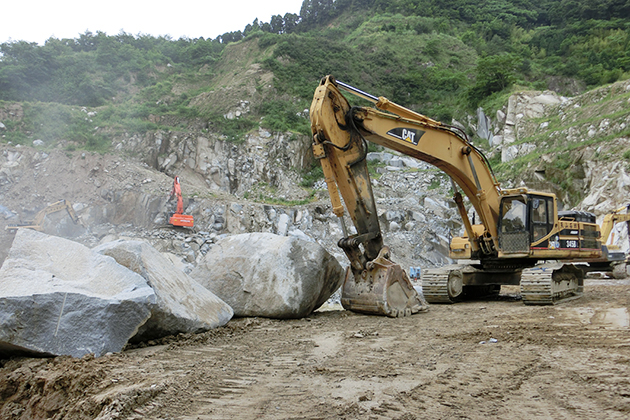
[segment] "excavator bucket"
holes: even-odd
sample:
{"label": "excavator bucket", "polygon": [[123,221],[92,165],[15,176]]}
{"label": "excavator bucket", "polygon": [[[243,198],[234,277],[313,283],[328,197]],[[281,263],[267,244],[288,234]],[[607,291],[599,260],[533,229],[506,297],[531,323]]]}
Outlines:
{"label": "excavator bucket", "polygon": [[194,227],[193,215],[174,214],[169,218],[169,223],[174,226],[190,227]]}
{"label": "excavator bucket", "polygon": [[398,265],[384,258],[379,258],[370,263],[367,269],[362,272],[361,277],[357,280],[349,268],[346,272],[346,276],[342,290],[342,306],[347,310],[356,312],[394,317],[407,316],[428,310],[428,305],[423,296],[417,293],[404,270]]}

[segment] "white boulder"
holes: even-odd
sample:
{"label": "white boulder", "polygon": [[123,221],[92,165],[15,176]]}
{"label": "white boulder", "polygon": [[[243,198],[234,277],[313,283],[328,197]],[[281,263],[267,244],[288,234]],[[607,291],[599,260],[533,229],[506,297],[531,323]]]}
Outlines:
{"label": "white boulder", "polygon": [[118,352],[149,318],[156,299],[154,292],[141,276],[120,265],[112,258],[99,254],[76,242],[26,229],[20,229],[17,233],[8,256],[0,270],[0,353],[11,356],[17,352],[32,354],[81,356],[90,353],[100,356],[110,352]]}
{"label": "white boulder", "polygon": [[180,333],[200,332],[225,325],[233,316],[232,308],[214,294],[174,266],[169,259],[161,254],[147,242],[126,240],[118,240],[100,245],[92,250],[98,253],[112,257],[120,264],[143,277],[153,289],[157,298],[157,304],[153,307],[151,317],[141,328],[133,339],[140,341],[158,337]]}
{"label": "white boulder", "polygon": [[319,307],[341,286],[345,272],[337,260],[318,244],[310,241],[305,241],[293,236],[281,236],[268,233],[250,233],[226,237],[213,246],[199,265],[191,272],[191,276],[226,302],[233,308],[235,316],[259,316],[273,318],[298,318],[306,316]]}

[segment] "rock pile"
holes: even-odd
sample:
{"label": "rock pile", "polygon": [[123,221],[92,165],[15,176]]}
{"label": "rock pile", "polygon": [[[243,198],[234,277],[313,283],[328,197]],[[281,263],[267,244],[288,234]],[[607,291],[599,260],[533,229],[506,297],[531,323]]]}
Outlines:
{"label": "rock pile", "polygon": [[153,338],[180,333],[199,332],[225,325],[232,317],[234,313],[231,307],[207,289],[179,270],[166,258],[146,242],[118,240],[98,246],[94,251],[111,257],[119,264],[142,276],[153,290],[156,296],[156,304],[152,307],[151,316],[139,329],[131,341],[145,341]]}
{"label": "rock pile", "polygon": [[96,253],[78,243],[26,229],[18,231],[9,255],[0,269],[0,351],[5,353],[20,350],[29,353],[80,356],[90,353],[100,356],[106,353],[120,351],[127,342],[150,317],[156,298],[154,291],[141,276],[116,263],[112,258]]}
{"label": "rock pile", "polygon": [[266,233],[236,235],[222,239],[210,250],[194,274],[198,282],[175,267],[168,259],[146,242],[123,240],[112,241],[91,249],[72,241],[21,228],[16,235],[13,246],[0,271],[0,357],[16,354],[41,355],[68,355],[79,357],[89,353],[99,356],[111,352],[118,352],[129,342],[143,341],[180,333],[199,332],[225,325],[234,315],[285,318],[304,317],[323,304],[341,285],[344,271],[336,259],[314,242]]}

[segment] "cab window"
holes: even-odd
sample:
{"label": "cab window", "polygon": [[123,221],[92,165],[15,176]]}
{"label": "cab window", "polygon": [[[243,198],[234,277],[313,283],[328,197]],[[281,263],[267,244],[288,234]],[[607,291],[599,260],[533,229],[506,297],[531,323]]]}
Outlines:
{"label": "cab window", "polygon": [[535,242],[541,239],[549,233],[552,226],[553,221],[550,215],[553,203],[548,199],[541,197],[534,197],[531,199],[532,215],[532,242]]}
{"label": "cab window", "polygon": [[526,203],[520,198],[515,198],[511,199],[504,199],[502,203],[501,233],[505,233],[522,232],[526,230],[526,224],[525,226],[527,207]]}

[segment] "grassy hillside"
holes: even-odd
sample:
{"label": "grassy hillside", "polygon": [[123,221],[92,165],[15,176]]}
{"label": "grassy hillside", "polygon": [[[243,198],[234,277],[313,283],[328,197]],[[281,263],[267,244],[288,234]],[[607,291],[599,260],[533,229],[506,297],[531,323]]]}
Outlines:
{"label": "grassy hillside", "polygon": [[[276,45],[273,58],[263,62],[276,76],[278,90],[309,100],[319,78],[327,74],[334,74],[338,79],[380,96],[384,96],[424,113],[449,121],[459,107],[458,104],[465,92],[469,76],[474,72],[477,55],[476,51],[454,36],[429,30],[433,20],[415,16],[379,14],[368,16],[358,26],[342,17],[338,19],[345,24],[335,24],[320,31],[297,35],[293,34],[274,38]],[[428,32],[417,32],[413,27],[426,27]]]}
{"label": "grassy hillside", "polygon": [[[516,127],[517,139],[510,146],[524,151],[516,159],[500,164],[500,155],[496,154],[494,168],[502,180],[516,184],[521,180],[530,187],[555,192],[565,203],[574,206],[581,202],[588,192],[589,179],[604,178],[604,168],[618,165],[613,177],[621,176],[623,170],[630,173],[630,82],[624,81],[597,88],[575,97],[562,99],[560,103],[546,107],[545,111],[539,115],[521,118]],[[536,95],[541,92],[524,92],[516,98]]]}
{"label": "grassy hillside", "polygon": [[[305,113],[319,79],[329,73],[372,94],[381,95],[439,120],[450,122],[453,117],[463,122],[480,105],[491,115],[504,105],[511,92],[519,90],[552,90],[564,95],[574,95],[630,77],[630,0],[495,0],[488,2],[461,0],[304,0],[300,15],[274,16],[270,22],[254,21],[244,29],[226,33],[214,39],[186,39],[87,32],[76,39],[50,39],[42,46],[21,41],[0,44],[0,120],[5,126],[2,139],[6,142],[29,144],[39,138],[48,148],[59,144],[69,149],[108,150],[114,138],[161,129],[167,130],[197,127],[223,134],[228,140],[239,141],[244,134],[261,126],[271,130],[309,134],[309,123]],[[531,139],[518,140],[550,145],[549,150],[560,150],[565,144],[548,138],[548,133],[563,132],[566,122],[551,118],[548,123],[558,131],[532,132]],[[575,117],[595,120],[602,115]]]}

